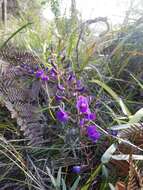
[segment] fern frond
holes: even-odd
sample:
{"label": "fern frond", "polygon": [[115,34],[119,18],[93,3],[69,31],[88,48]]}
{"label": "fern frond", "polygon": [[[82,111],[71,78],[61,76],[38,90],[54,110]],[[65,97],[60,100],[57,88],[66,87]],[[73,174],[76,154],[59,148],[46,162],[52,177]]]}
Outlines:
{"label": "fern frond", "polygon": [[120,130],[118,134],[118,135],[120,138],[124,138],[128,139],[132,137],[137,135],[139,133],[143,133],[143,123],[135,123],[137,124],[132,124],[126,129]]}
{"label": "fern frond", "polygon": [[129,177],[128,181],[127,190],[141,190],[141,182],[140,184],[141,177],[138,171],[136,166],[134,164],[131,158],[130,160],[129,173]]}
{"label": "fern frond", "polygon": [[[6,50],[4,49],[0,50],[0,59],[2,59],[6,65],[0,64],[0,95],[3,102],[9,111],[10,111],[12,118],[16,118],[17,122],[17,123],[21,128],[21,129],[24,133],[25,137],[30,140],[29,143],[31,145],[37,146],[41,145],[44,140],[43,139],[43,129],[46,125],[46,121],[45,116],[41,113],[37,111],[41,109],[39,103],[44,103],[39,99],[41,99],[40,94],[42,90],[43,87],[41,83],[37,80],[31,81],[29,84],[29,73],[23,68],[18,65],[23,63],[27,64],[32,68],[33,68],[40,62],[39,58],[28,52],[20,52],[13,48],[14,49],[10,49]],[[49,97],[45,97],[46,100]]]}
{"label": "fern frond", "polygon": [[36,56],[31,53],[26,51],[22,51],[19,49],[15,47],[12,47],[12,45],[8,45],[10,46],[6,46],[6,47],[1,49],[0,52],[0,59],[5,61],[13,65],[19,65],[19,63],[22,64],[34,64],[32,65],[36,64],[34,65],[41,63],[40,59]]}

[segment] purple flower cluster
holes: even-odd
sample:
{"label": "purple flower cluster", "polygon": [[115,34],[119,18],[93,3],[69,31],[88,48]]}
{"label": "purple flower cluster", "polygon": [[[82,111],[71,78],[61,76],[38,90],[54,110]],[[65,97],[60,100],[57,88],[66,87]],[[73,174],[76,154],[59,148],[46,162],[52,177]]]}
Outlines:
{"label": "purple flower cluster", "polygon": [[[70,70],[66,71],[54,66],[50,69],[42,64],[38,66],[34,65],[32,69],[28,64],[22,64],[21,67],[26,70],[29,74],[31,74],[36,78],[46,82],[48,81],[53,83],[53,88],[55,91],[54,97],[54,101],[57,105],[59,108],[56,112],[56,119],[60,122],[65,124],[70,121],[74,121],[74,123],[78,123],[82,128],[86,128],[87,136],[94,142],[95,142],[100,138],[100,134],[97,130],[95,125],[91,125],[90,123],[96,119],[96,114],[91,112],[90,108],[90,104],[91,100],[89,96],[86,96],[86,92],[85,88],[82,83],[81,80],[77,79],[77,78],[74,72]],[[75,106],[75,115],[72,115],[72,113],[65,111],[66,105],[70,106],[69,102],[74,102]],[[63,104],[65,108],[61,108],[62,103]]]}
{"label": "purple flower cluster", "polygon": [[48,78],[55,79],[56,79],[57,73],[55,69],[53,68],[50,69],[50,71],[48,67],[45,68],[44,64],[41,64],[40,67],[38,65],[33,68],[32,68],[27,64],[21,64],[20,66],[24,69],[30,74],[33,74],[37,79],[41,79],[43,81],[47,81],[50,79]]}
{"label": "purple flower cluster", "polygon": [[[80,83],[78,79],[77,81],[75,74],[73,72],[65,73],[59,72],[59,74],[57,84],[57,89],[55,97],[55,100],[59,103],[64,103],[65,105],[64,99],[66,102],[66,103],[73,100],[74,101],[76,97],[79,93],[80,92],[79,89],[80,88],[79,84],[81,85],[81,89],[82,87],[81,81]],[[68,121],[70,117],[69,118],[69,114],[62,109],[60,108],[57,112],[56,114],[56,118],[61,122],[65,122],[64,123]],[[76,108],[81,110],[86,113],[86,105],[88,108],[88,103],[86,102],[86,98],[81,104],[82,104],[80,107],[80,101],[79,103],[76,104],[79,104],[79,105],[76,105]],[[79,111],[80,113],[80,110]]]}
{"label": "purple flower cluster", "polygon": [[[91,112],[90,107],[89,105],[91,100],[90,97],[85,97],[87,96],[83,95],[82,96],[83,92],[81,89],[84,89],[81,83],[81,81],[77,80],[76,79],[75,75],[72,73],[71,73],[65,78],[61,78],[64,76],[60,76],[60,81],[62,81],[62,83],[59,83],[58,81],[57,88],[57,92],[55,98],[59,104],[61,102],[65,104],[64,99],[67,99],[67,101],[74,99],[73,102],[76,98],[76,104],[75,106],[78,114],[73,117],[78,119],[76,120],[77,124],[79,120],[79,125],[82,127],[86,127],[87,135],[91,141],[95,142],[100,138],[100,134],[97,130],[95,125],[90,125],[90,122],[95,120],[96,118],[96,114]],[[70,117],[69,118],[69,113],[67,113],[64,109],[60,108],[56,113],[56,119],[62,123],[65,123],[69,121]]]}
{"label": "purple flower cluster", "polygon": [[87,132],[87,136],[94,142],[95,142],[99,139],[100,135],[100,134],[97,130],[95,125],[88,125],[89,122],[95,120],[96,118],[96,114],[91,112],[89,106],[89,101],[87,97],[83,96],[79,95],[81,96],[78,96],[76,106],[78,111],[81,115],[82,116],[80,120],[80,126],[86,126]]}
{"label": "purple flower cluster", "polygon": [[27,64],[22,63],[20,66],[22,68],[26,70],[26,72],[28,72],[30,74],[34,74],[34,72],[35,72],[33,68],[32,68]]}

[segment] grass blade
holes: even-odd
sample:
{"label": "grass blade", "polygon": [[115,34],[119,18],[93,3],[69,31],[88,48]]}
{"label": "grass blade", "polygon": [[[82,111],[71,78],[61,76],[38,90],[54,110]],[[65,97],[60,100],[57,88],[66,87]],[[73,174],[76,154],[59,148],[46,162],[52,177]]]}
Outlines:
{"label": "grass blade", "polygon": [[14,32],[1,46],[0,49],[6,46],[9,41],[16,35],[21,31],[33,23],[28,23],[24,25]]}
{"label": "grass blade", "polygon": [[107,85],[105,83],[98,80],[93,80],[90,82],[98,84],[100,86],[106,91],[109,93],[107,94],[110,94],[119,105],[120,106],[122,110],[125,115],[130,116],[131,114],[127,107],[126,106],[121,98]]}

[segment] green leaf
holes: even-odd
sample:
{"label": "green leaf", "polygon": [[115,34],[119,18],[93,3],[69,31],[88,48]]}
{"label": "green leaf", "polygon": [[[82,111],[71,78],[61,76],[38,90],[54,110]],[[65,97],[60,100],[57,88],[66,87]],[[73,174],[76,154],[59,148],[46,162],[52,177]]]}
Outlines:
{"label": "green leaf", "polygon": [[137,123],[142,119],[143,115],[143,108],[142,108],[139,110],[133,115],[129,117],[129,123]]}
{"label": "green leaf", "polygon": [[143,84],[137,79],[136,78],[133,74],[130,73],[130,74],[134,80],[138,83],[138,84],[143,90]]}
{"label": "green leaf", "polygon": [[114,186],[110,183],[109,184],[110,190],[116,190]]}
{"label": "green leaf", "polygon": [[95,178],[99,173],[102,167],[102,164],[100,164],[91,175],[88,180],[87,180],[85,184],[81,189],[82,190],[89,190],[87,189],[91,186],[90,185]]}
{"label": "green leaf", "polygon": [[138,125],[140,123],[134,123],[130,124],[132,123],[126,123],[128,124],[115,125],[111,127],[110,128],[110,129],[115,130],[122,130],[127,129],[131,127],[131,125]]}
{"label": "green leaf", "polygon": [[111,158],[113,154],[116,150],[117,148],[117,144],[113,143],[115,144],[113,144],[106,150],[104,154],[103,154],[101,159],[102,163],[108,163]]}
{"label": "green leaf", "polygon": [[57,186],[56,181],[52,174],[51,173],[50,169],[47,167],[46,168],[46,169],[50,178],[53,185],[57,190]]}
{"label": "green leaf", "polygon": [[80,175],[75,181],[71,188],[69,189],[72,190],[77,190],[78,185],[81,178]]}
{"label": "green leaf", "polygon": [[100,189],[98,190],[107,190],[107,186],[108,186],[107,180],[102,180],[101,182]]}
{"label": "green leaf", "polygon": [[61,185],[61,166],[58,171],[57,180],[56,179],[57,185],[59,188]]}
{"label": "green leaf", "polygon": [[63,178],[62,179],[62,190],[67,190],[65,182]]}
{"label": "green leaf", "polygon": [[102,175],[106,178],[108,178],[109,175],[107,167],[103,164],[102,167]]}

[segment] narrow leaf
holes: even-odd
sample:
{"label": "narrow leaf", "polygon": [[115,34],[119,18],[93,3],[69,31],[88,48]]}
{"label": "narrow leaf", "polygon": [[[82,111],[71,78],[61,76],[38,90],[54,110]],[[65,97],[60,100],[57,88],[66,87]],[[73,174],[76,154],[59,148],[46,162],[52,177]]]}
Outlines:
{"label": "narrow leaf", "polygon": [[56,181],[51,173],[50,169],[47,167],[46,167],[48,174],[54,187],[57,188],[57,186]]}
{"label": "narrow leaf", "polygon": [[134,75],[130,73],[131,77],[137,82],[139,86],[143,89],[143,85]]}
{"label": "narrow leaf", "polygon": [[105,152],[102,156],[101,160],[103,164],[104,163],[108,163],[111,158],[113,154],[116,150],[117,148],[117,144],[112,144]]}
{"label": "narrow leaf", "polygon": [[61,185],[61,168],[59,168],[57,178],[57,186],[60,187]]}
{"label": "narrow leaf", "polygon": [[114,186],[110,183],[109,184],[110,190],[116,190]]}
{"label": "narrow leaf", "polygon": [[[130,156],[131,155],[121,154],[119,155],[112,155],[112,159],[119,160],[129,160]],[[143,160],[143,155],[132,155],[132,160]]]}
{"label": "narrow leaf", "polygon": [[96,177],[99,173],[101,169],[102,165],[103,164],[100,164],[91,175],[88,180],[87,180],[85,184],[81,189],[82,190],[87,190],[90,186],[90,185],[92,182]]}
{"label": "narrow leaf", "polygon": [[62,190],[67,190],[65,182],[63,178],[62,179]]}
{"label": "narrow leaf", "polygon": [[142,119],[143,115],[143,108],[141,108],[141,109],[137,111],[134,115],[130,116],[130,120],[128,121],[131,123],[136,123],[140,121]]}
{"label": "narrow leaf", "polygon": [[70,189],[71,190],[77,190],[78,185],[81,178],[80,175],[75,181],[73,185]]}
{"label": "narrow leaf", "polygon": [[128,123],[127,124],[115,125],[110,128],[110,129],[115,130],[122,130],[127,129],[131,127],[131,125],[138,125],[140,123],[131,123],[133,124]]}
{"label": "narrow leaf", "polygon": [[105,83],[98,80],[93,80],[90,82],[98,84],[100,86],[112,96],[117,103],[118,103],[122,110],[125,115],[130,116],[131,114],[127,107],[126,106],[121,98],[107,85]]}
{"label": "narrow leaf", "polygon": [[32,24],[33,23],[28,23],[24,25],[17,30],[4,42],[0,48],[4,48],[2,47],[6,46],[7,43],[16,35],[21,31],[28,26]]}

